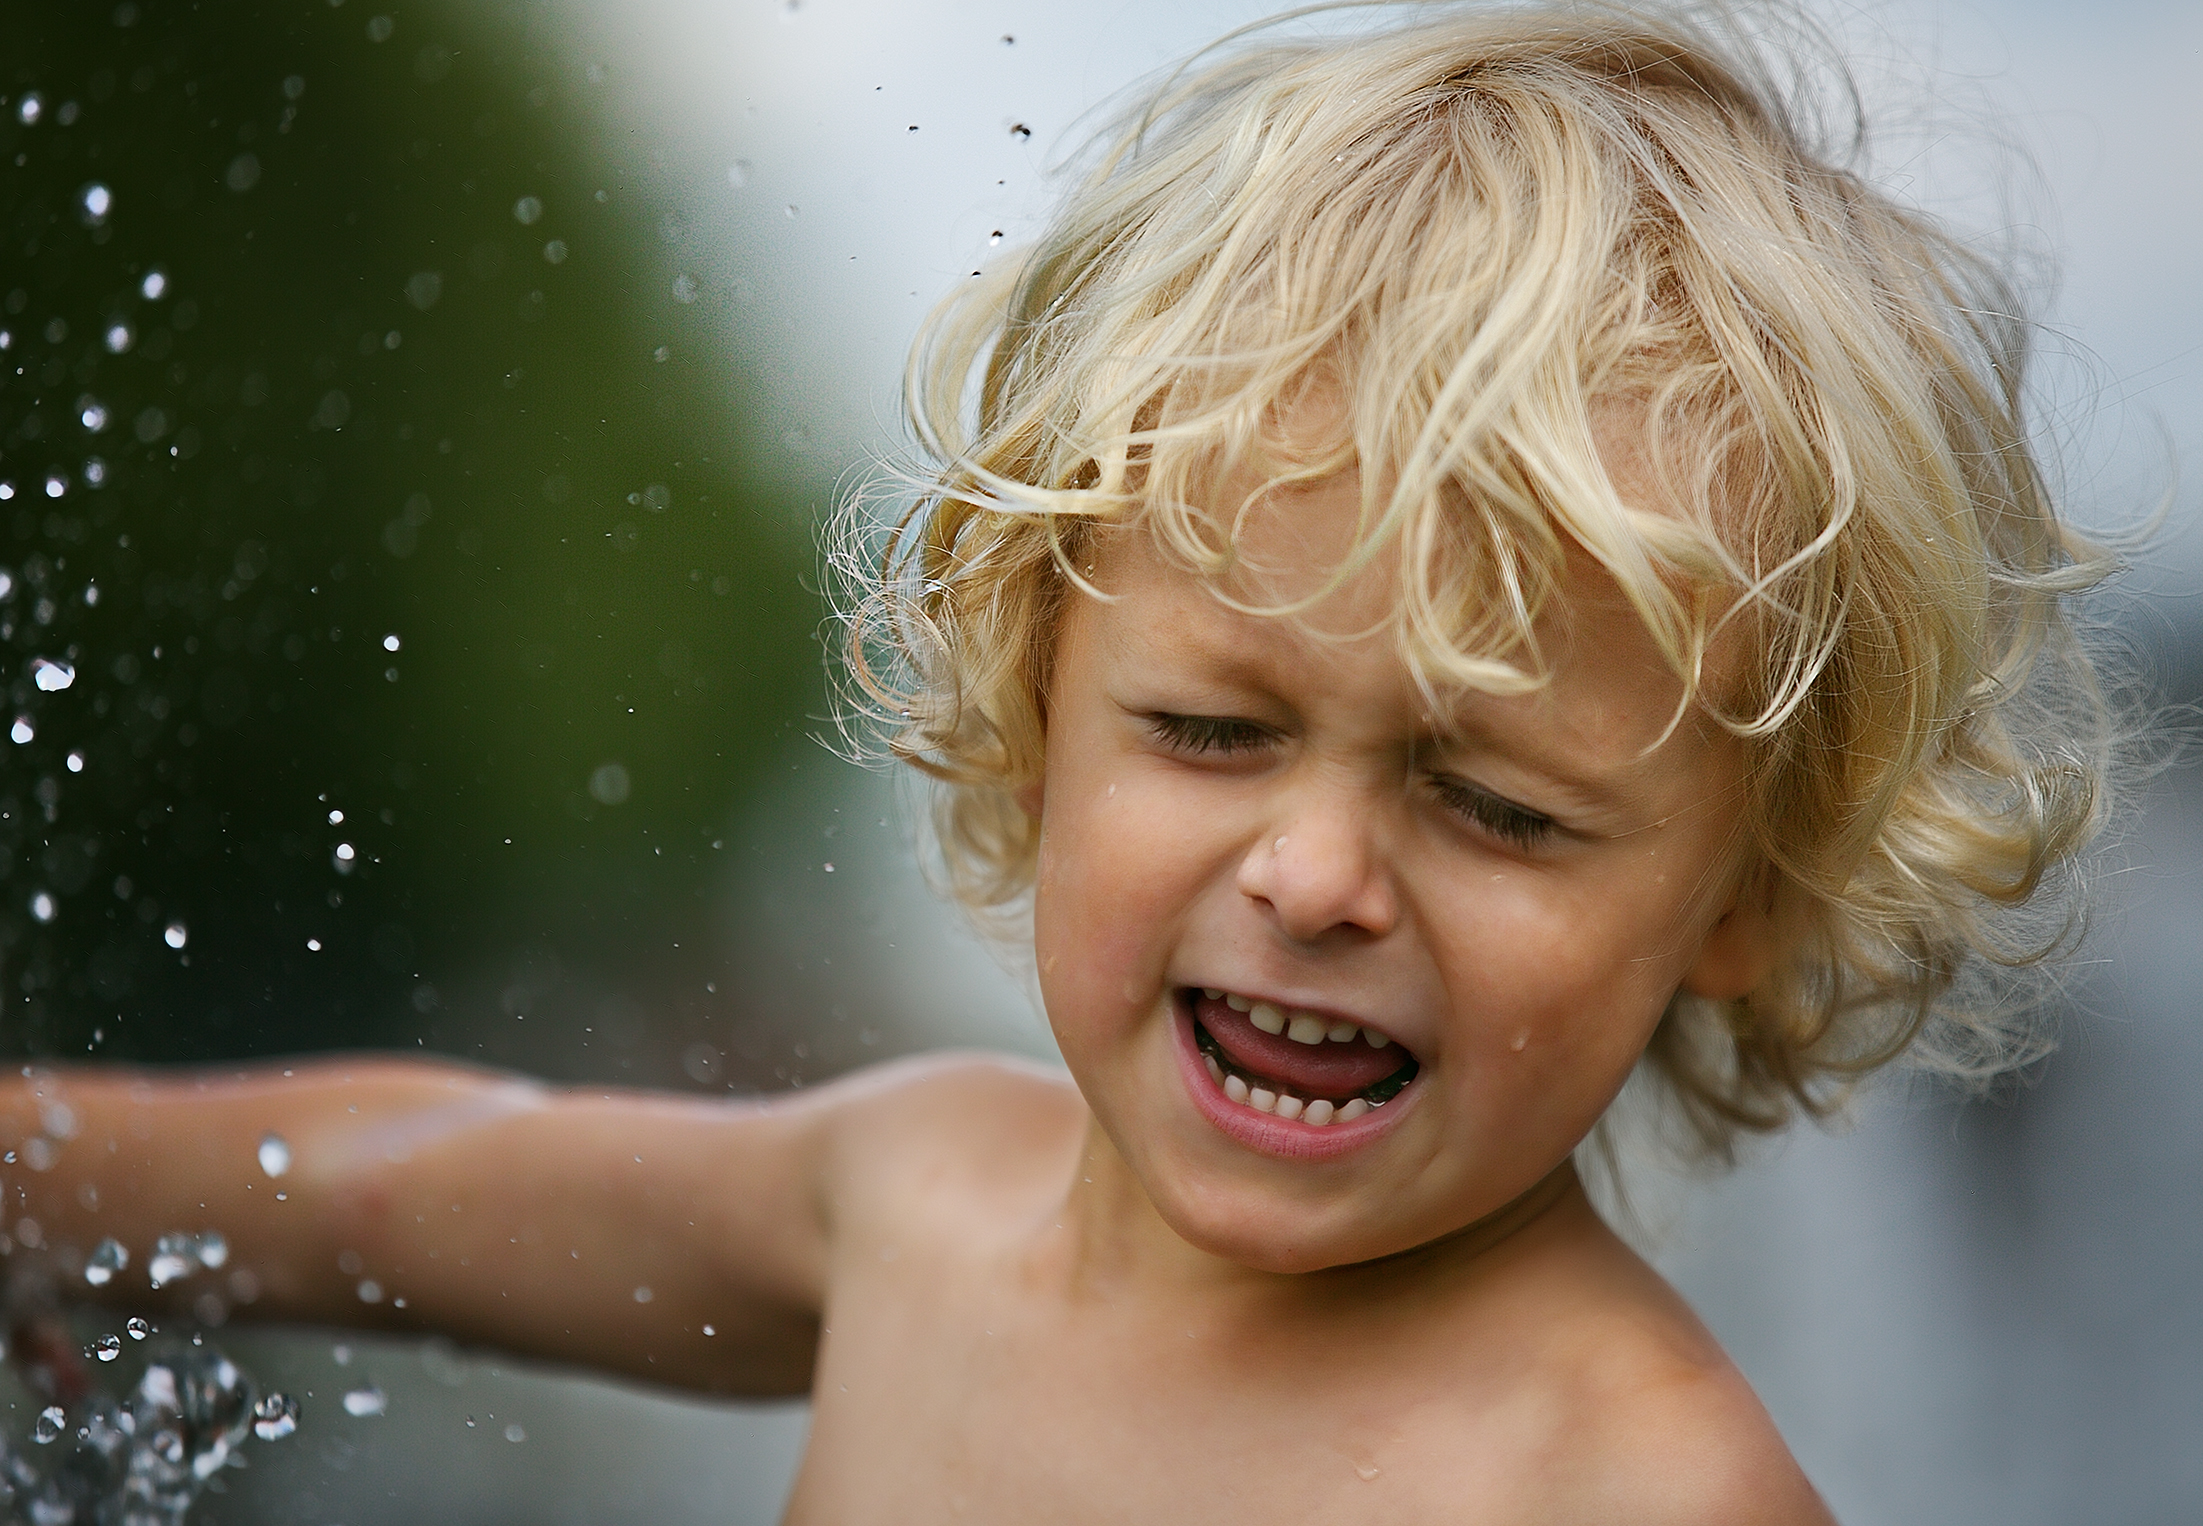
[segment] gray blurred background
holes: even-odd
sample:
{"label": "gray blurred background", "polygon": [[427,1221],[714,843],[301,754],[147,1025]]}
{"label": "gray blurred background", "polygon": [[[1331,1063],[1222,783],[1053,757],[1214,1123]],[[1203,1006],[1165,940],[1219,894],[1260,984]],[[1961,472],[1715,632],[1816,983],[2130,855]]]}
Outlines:
{"label": "gray blurred background", "polygon": [[[1035,227],[1079,117],[1129,81],[1268,7],[1208,0],[629,0],[236,0],[2,4],[0,153],[10,157],[0,321],[21,371],[0,385],[0,537],[10,700],[31,725],[0,785],[0,952],[10,1054],[199,1061],[377,1044],[462,1055],[560,1077],[741,1093],[823,1079],[869,1059],[945,1043],[1053,1052],[1023,988],[926,896],[910,846],[911,795],[823,748],[814,530],[838,488],[896,442],[901,353],[933,300]],[[2064,1049],[2027,1084],[1986,1105],[1893,1084],[1834,1134],[1802,1129],[1719,1182],[1646,1184],[1652,1248],[1757,1383],[1802,1461],[1846,1522],[2181,1522],[2203,1514],[2203,1034],[2193,971],[2203,923],[2203,777],[2186,765],[2155,778],[2104,865],[2100,934],[2072,989]],[[2176,510],[2105,615],[2169,701],[2203,696],[2203,535],[2172,468],[2203,450],[2201,11],[2169,2],[1920,4],[1823,8],[1887,129],[1882,178],[2003,244],[2057,259],[2042,399],[2081,519],[2129,526],[2171,490]],[[243,1523],[774,1521],[802,1438],[802,1407],[703,1404],[426,1344],[230,1326],[218,1338],[260,1376],[306,1396],[302,1432],[252,1453],[203,1518]],[[85,680],[55,695],[29,682],[32,655],[67,656]],[[369,1385],[388,1394],[385,1414],[348,1417],[336,1396]]]}

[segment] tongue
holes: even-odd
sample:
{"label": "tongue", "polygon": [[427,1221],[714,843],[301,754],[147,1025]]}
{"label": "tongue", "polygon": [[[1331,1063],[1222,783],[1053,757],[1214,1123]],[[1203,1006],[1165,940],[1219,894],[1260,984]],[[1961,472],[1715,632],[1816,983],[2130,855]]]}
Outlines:
{"label": "tongue", "polygon": [[1193,1015],[1235,1067],[1251,1076],[1276,1080],[1304,1098],[1346,1099],[1403,1069],[1414,1058],[1396,1044],[1379,1051],[1360,1037],[1345,1043],[1301,1044],[1281,1034],[1274,1036],[1254,1027],[1247,1015],[1231,1009],[1223,1000],[1196,996]]}

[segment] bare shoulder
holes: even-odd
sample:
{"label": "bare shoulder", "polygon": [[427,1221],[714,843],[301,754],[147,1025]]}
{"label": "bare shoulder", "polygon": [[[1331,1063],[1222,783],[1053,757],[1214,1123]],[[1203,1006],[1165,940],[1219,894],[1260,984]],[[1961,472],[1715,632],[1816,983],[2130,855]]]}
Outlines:
{"label": "bare shoulder", "polygon": [[1021,1190],[1030,1176],[1057,1187],[1087,1120],[1085,1106],[1071,1082],[1058,1070],[1006,1056],[950,1052],[891,1062],[837,1081],[827,1123],[829,1192],[854,1209],[884,1194],[902,1202],[934,1192]]}
{"label": "bare shoulder", "polygon": [[[1461,1500],[1482,1497],[1474,1519],[1621,1526],[1828,1526],[1832,1519],[1741,1372],[1682,1299],[1603,1224],[1578,1193],[1491,1254],[1475,1277],[1459,1285],[1455,1349],[1502,1353],[1481,1367],[1480,1381],[1455,1387],[1458,1402],[1430,1414],[1449,1434],[1424,1434],[1424,1456],[1445,1460],[1429,1473],[1431,1518],[1455,1519]],[[1482,1476],[1471,1481],[1447,1470],[1470,1465]]]}
{"label": "bare shoulder", "polygon": [[1600,1465],[1585,1481],[1602,1507],[1596,1518],[1645,1526],[1830,1526],[1832,1519],[1756,1395],[1728,1357],[1707,1337],[1705,1354],[1687,1357],[1655,1347],[1629,1352],[1605,1375],[1608,1399],[1598,1426]]}
{"label": "bare shoulder", "polygon": [[1557,1324],[1554,1370],[1559,1382],[1553,1414],[1568,1416],[1567,1444],[1576,1457],[1568,1491],[1581,1499],[1581,1519],[1650,1526],[1830,1526],[1833,1520],[1744,1375],[1679,1295],[1654,1270],[1603,1231],[1570,1274],[1554,1279],[1547,1291],[1565,1301],[1568,1317]]}

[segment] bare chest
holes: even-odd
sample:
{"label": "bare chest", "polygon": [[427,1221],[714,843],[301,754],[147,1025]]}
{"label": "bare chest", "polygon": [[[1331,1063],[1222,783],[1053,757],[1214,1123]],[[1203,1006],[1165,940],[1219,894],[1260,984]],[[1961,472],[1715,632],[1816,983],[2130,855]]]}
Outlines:
{"label": "bare chest", "polygon": [[[1017,1286],[1016,1279],[967,1266],[956,1276],[895,1288],[893,1277],[839,1299],[817,1370],[811,1443],[788,1514],[790,1525],[945,1522],[1229,1522],[1531,1519],[1515,1510],[1527,1452],[1508,1424],[1463,1424],[1474,1410],[1441,1363],[1324,1360],[1295,1339],[1262,1340],[1105,1301],[1071,1304]],[[1473,1503],[1458,1488],[1464,1472],[1484,1478]]]}

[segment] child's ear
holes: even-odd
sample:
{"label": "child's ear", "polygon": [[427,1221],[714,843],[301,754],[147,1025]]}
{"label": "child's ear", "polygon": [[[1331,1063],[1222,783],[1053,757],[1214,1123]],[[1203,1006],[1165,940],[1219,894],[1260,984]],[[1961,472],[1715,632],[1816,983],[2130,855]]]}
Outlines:
{"label": "child's ear", "polygon": [[1681,983],[1684,990],[1704,998],[1727,1001],[1740,999],[1756,989],[1768,976],[1780,954],[1782,941],[1775,911],[1776,876],[1763,864],[1744,876],[1729,906],[1706,936],[1696,958]]}

